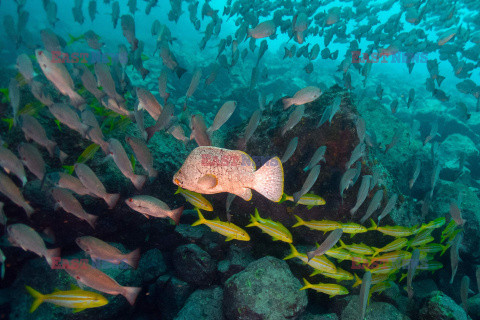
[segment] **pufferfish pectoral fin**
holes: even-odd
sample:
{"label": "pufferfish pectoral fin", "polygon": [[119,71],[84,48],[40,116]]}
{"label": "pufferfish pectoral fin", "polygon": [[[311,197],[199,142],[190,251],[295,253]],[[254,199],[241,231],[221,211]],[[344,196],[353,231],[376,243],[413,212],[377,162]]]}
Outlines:
{"label": "pufferfish pectoral fin", "polygon": [[211,174],[206,174],[198,179],[197,184],[202,187],[206,189],[211,189],[217,186],[218,182],[218,180],[216,176]]}
{"label": "pufferfish pectoral fin", "polygon": [[230,192],[240,197],[246,201],[250,201],[252,197],[252,193],[250,189],[248,188],[239,188],[234,192]]}

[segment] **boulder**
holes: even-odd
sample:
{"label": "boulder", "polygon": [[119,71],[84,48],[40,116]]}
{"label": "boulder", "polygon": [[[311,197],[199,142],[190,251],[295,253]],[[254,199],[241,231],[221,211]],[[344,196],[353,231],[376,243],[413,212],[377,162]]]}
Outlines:
{"label": "boulder", "polygon": [[216,263],[207,252],[203,250],[196,244],[189,244],[177,247],[173,255],[173,261],[176,272],[179,278],[191,284],[199,286],[206,286],[211,284],[214,280],[216,272]]}
{"label": "boulder", "polygon": [[305,309],[308,302],[306,292],[298,290],[302,287],[299,280],[293,276],[286,262],[270,256],[267,256],[249,264],[246,269],[236,274],[227,280],[224,287],[224,299],[223,304],[225,317],[230,320],[270,320],[293,319],[301,314]]}
{"label": "boulder", "polygon": [[[365,315],[365,320],[405,320],[409,318],[403,314],[391,304],[383,302],[376,302],[370,301],[370,303],[367,307]],[[358,302],[359,296],[353,296],[350,300],[347,305],[342,311],[340,317],[341,320],[359,320],[359,306]]]}
{"label": "boulder", "polygon": [[418,318],[420,320],[468,320],[467,315],[463,309],[458,305],[451,298],[440,291],[433,291],[430,295],[426,297],[420,310]]}
{"label": "boulder", "polygon": [[175,319],[176,320],[189,320],[193,319],[198,320],[223,320],[224,318],[222,310],[223,290],[218,286],[203,290],[197,290],[193,293],[189,297]]}
{"label": "boulder", "polygon": [[150,285],[149,289],[148,300],[149,304],[153,306],[161,315],[161,319],[172,320],[183,306],[185,302],[193,290],[191,285],[171,275],[163,275],[158,278],[154,284]]}

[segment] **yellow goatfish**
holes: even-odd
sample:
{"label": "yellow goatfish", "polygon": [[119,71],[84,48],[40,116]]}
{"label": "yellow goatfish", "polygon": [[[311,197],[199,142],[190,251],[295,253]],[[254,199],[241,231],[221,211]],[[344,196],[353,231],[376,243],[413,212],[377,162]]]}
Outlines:
{"label": "yellow goatfish", "polygon": [[265,233],[269,234],[273,239],[274,241],[278,241],[278,240],[289,243],[292,243],[292,236],[289,230],[280,223],[274,221],[270,219],[264,219],[260,217],[257,209],[255,207],[255,216],[251,216],[250,222],[252,222],[245,227],[251,227],[255,226],[261,229]]}
{"label": "yellow goatfish", "polygon": [[200,146],[193,150],[189,155],[178,172],[174,175],[173,180],[174,184],[186,189],[204,194],[214,194],[224,192],[232,193],[248,201],[252,198],[252,189],[258,192],[271,201],[275,202],[279,202],[282,198],[284,186],[284,176],[282,164],[278,157],[272,158],[257,170],[255,163],[248,154],[242,151],[225,149],[209,146]]}
{"label": "yellow goatfish", "polygon": [[42,294],[29,286],[25,286],[26,289],[35,299],[30,309],[30,313],[34,312],[38,307],[38,306],[44,302],[51,303],[55,305],[74,309],[74,312],[79,312],[85,309],[100,307],[108,304],[108,300],[100,294],[93,292],[81,290],[77,287],[73,286],[74,290],[64,291],[56,290],[50,294]]}
{"label": "yellow goatfish", "polygon": [[304,221],[303,219],[296,215],[294,215],[298,222],[291,227],[306,226],[311,229],[326,232],[331,231],[342,228],[341,224],[335,221],[325,220],[316,221],[314,220],[308,221]]}
{"label": "yellow goatfish", "polygon": [[210,202],[206,199],[200,194],[195,192],[178,187],[177,192],[176,190],[175,194],[180,194],[191,204],[196,208],[198,208],[205,211],[213,211],[213,207]]}
{"label": "yellow goatfish", "polygon": [[[313,194],[306,194],[301,197],[297,203],[297,204],[306,205],[308,210],[309,210],[315,206],[325,205],[326,201],[321,197],[317,195]],[[281,203],[285,201],[289,201],[294,202],[294,200],[293,196],[290,196],[284,193],[280,202]]]}
{"label": "yellow goatfish", "polygon": [[213,220],[206,220],[203,216],[198,208],[194,208],[197,210],[199,216],[199,220],[193,223],[192,226],[195,226],[203,224],[207,225],[212,231],[219,233],[227,237],[225,241],[229,241],[234,239],[241,241],[249,241],[250,237],[246,231],[232,223],[228,222],[220,221],[218,217]]}
{"label": "yellow goatfish", "polygon": [[344,287],[340,285],[336,284],[323,284],[325,283],[313,284],[309,283],[304,277],[303,280],[305,285],[299,290],[311,289],[315,290],[315,291],[323,293],[328,294],[330,298],[331,298],[337,295],[346,295],[350,292]]}

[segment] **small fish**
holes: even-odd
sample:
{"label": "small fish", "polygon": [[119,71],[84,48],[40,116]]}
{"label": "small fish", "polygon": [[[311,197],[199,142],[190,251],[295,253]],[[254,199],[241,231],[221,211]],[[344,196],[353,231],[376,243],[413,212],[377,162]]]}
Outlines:
{"label": "small fish", "polygon": [[375,193],[370,203],[364,216],[361,218],[360,223],[362,224],[369,219],[372,214],[380,207],[383,197],[383,190],[380,189]]}
{"label": "small fish", "polygon": [[18,70],[22,75],[28,84],[29,83],[33,80],[34,76],[34,71],[31,59],[30,58],[27,54],[23,53],[18,56],[16,62],[16,66]]}
{"label": "small fish", "polygon": [[265,233],[269,234],[273,239],[273,241],[281,241],[289,243],[292,243],[292,236],[288,229],[284,227],[281,223],[274,221],[270,219],[264,219],[260,217],[257,209],[255,207],[255,216],[251,216],[250,222],[252,222],[245,227],[253,227],[255,226],[261,229]]}
{"label": "small fish", "polygon": [[10,104],[12,109],[14,125],[16,125],[18,116],[19,109],[20,107],[21,95],[19,87],[19,84],[15,78],[11,78],[8,89],[8,95],[10,100]]}
{"label": "small fish", "polygon": [[407,237],[416,233],[417,232],[417,228],[416,226],[412,227],[394,226],[387,226],[381,227],[376,225],[374,221],[371,218],[372,226],[371,230],[376,230],[384,234],[389,235],[395,237]]}
{"label": "small fish", "polygon": [[124,98],[117,92],[115,87],[115,83],[112,77],[109,66],[103,63],[96,62],[94,66],[95,73],[98,83],[102,88],[109,98],[113,100],[118,104],[124,102]]}
{"label": "small fish", "polygon": [[78,218],[87,222],[88,222],[93,229],[95,228],[95,224],[99,216],[92,215],[86,212],[82,207],[79,201],[73,196],[69,190],[60,188],[53,188],[52,193],[54,199],[56,203],[55,205],[55,209],[61,208],[65,211],[72,214]]}
{"label": "small fish", "polygon": [[254,28],[249,28],[247,31],[247,38],[251,37],[254,39],[259,39],[266,38],[271,36],[275,33],[276,29],[275,21],[271,20],[267,20],[260,23]]}
{"label": "small fish", "polygon": [[6,175],[0,172],[0,194],[2,194],[8,198],[14,203],[18,206],[23,208],[29,218],[33,214],[34,210],[26,201],[23,196],[21,192],[13,181]]}
{"label": "small fish", "polygon": [[450,248],[450,254],[451,270],[452,276],[451,274],[450,284],[452,284],[458,268],[459,260],[459,248],[463,239],[462,233],[458,233],[455,237],[453,241],[452,245]]}
{"label": "small fish", "polygon": [[18,147],[18,152],[23,163],[37,178],[43,182],[45,176],[46,170],[46,165],[44,160],[41,154],[37,148],[33,144],[27,143],[21,143]]}
{"label": "small fish", "polygon": [[354,149],[348,162],[346,163],[345,168],[347,170],[359,159],[365,155],[365,147],[366,147],[365,143],[359,143]]}
{"label": "small fish", "polygon": [[340,244],[340,248],[343,248],[355,253],[358,254],[366,256],[367,255],[373,255],[375,251],[370,247],[362,243],[358,244],[355,244],[347,245],[341,240],[339,240]]}
{"label": "small fish", "polygon": [[237,103],[234,101],[226,101],[222,106],[217,113],[215,117],[212,125],[208,128],[206,132],[210,134],[219,129],[231,116],[235,110],[236,108]]}
{"label": "small fish", "polygon": [[309,260],[316,256],[320,256],[324,254],[327,251],[334,247],[335,245],[340,239],[343,233],[343,229],[336,229],[331,232],[320,246],[314,250],[306,253]]}
{"label": "small fish", "polygon": [[136,91],[137,97],[139,101],[138,107],[138,111],[139,110],[145,109],[150,115],[154,120],[158,120],[159,117],[162,112],[163,108],[162,106],[156,99],[151,92],[145,89],[138,87],[137,86]]}
{"label": "small fish", "polygon": [[188,190],[205,194],[214,194],[222,192],[226,192],[234,194],[248,201],[252,198],[251,188],[255,190],[273,202],[278,202],[282,199],[284,182],[283,173],[283,168],[280,159],[277,157],[272,158],[257,170],[254,161],[245,153],[241,151],[205,146],[203,147],[198,147],[191,152],[178,172],[174,175],[173,180],[174,184]]}
{"label": "small fish", "polygon": [[297,223],[292,226],[294,228],[300,226],[306,226],[311,229],[326,232],[331,231],[342,228],[342,226],[339,222],[327,220],[322,220],[318,221],[316,220],[304,221],[303,219],[296,215],[294,215],[297,220]]}
{"label": "small fish", "polygon": [[124,176],[131,180],[137,190],[141,190],[147,179],[147,176],[141,175],[137,175],[133,172],[133,168],[131,163],[121,143],[116,139],[112,138],[108,140],[109,146],[109,154],[113,159],[115,163]]}
{"label": "small fish", "polygon": [[195,70],[191,80],[190,84],[186,93],[184,105],[184,110],[186,110],[186,109],[188,98],[190,98],[196,90],[200,81],[202,74],[202,70],[199,68]]}
{"label": "small fish", "polygon": [[418,159],[416,159],[415,164],[415,168],[412,177],[409,181],[409,187],[411,190],[418,177],[420,173],[421,169],[421,161]]}
{"label": "small fish", "polygon": [[341,223],[344,234],[345,233],[351,234],[351,238],[352,237],[356,234],[360,233],[364,233],[370,230],[371,230],[371,228],[369,229],[359,224],[358,224],[350,222],[348,223]]}
{"label": "small fish", "polygon": [[310,276],[311,277],[316,276],[314,275],[320,274],[326,277],[334,279],[338,281],[344,281],[353,280],[354,278],[353,274],[349,272],[338,267],[336,269],[337,273],[331,273],[316,269],[314,271]]}
{"label": "small fish", "polygon": [[209,136],[206,131],[207,131],[206,125],[203,117],[201,114],[191,115],[190,127],[192,130],[190,138],[190,140],[194,138],[198,145],[199,146],[210,146],[211,144],[211,140]]}
{"label": "small fish", "polygon": [[293,195],[295,204],[296,203],[298,203],[299,199],[304,195],[308,193],[315,183],[316,182],[320,172],[320,165],[315,165],[309,173],[300,191],[296,192]]}
{"label": "small fish", "polygon": [[401,136],[402,132],[402,128],[398,128],[395,132],[393,137],[392,138],[391,142],[385,146],[384,154],[385,153],[386,153],[397,144]]}
{"label": "small fish", "polygon": [[30,309],[30,313],[34,312],[44,301],[55,305],[74,309],[74,313],[82,311],[86,309],[101,307],[108,304],[108,300],[100,294],[94,292],[86,291],[76,288],[72,290],[64,291],[56,290],[50,294],[42,294],[29,286],[25,286],[26,289],[32,296],[35,299]]}
{"label": "small fish", "polygon": [[378,223],[394,209],[396,205],[396,203],[398,199],[398,194],[394,193],[389,199],[384,209],[381,213],[378,218]]}
{"label": "small fish", "polygon": [[[313,194],[308,194],[308,193],[299,198],[297,204],[306,205],[308,210],[309,210],[315,206],[325,205],[326,201],[321,197],[317,195]],[[294,200],[293,196],[291,196],[284,194],[284,197],[283,197],[281,202],[280,203],[284,201],[290,201],[294,202]]]}
{"label": "small fish", "polygon": [[59,122],[65,125],[71,129],[79,133],[82,137],[86,137],[88,131],[90,127],[82,122],[77,112],[68,105],[64,103],[55,103],[48,107],[50,112]]}
{"label": "small fish", "polygon": [[102,130],[93,112],[87,109],[81,113],[82,122],[90,127],[87,133],[87,138],[94,143],[100,146],[105,154],[108,154],[108,144],[105,140]]}
{"label": "small fish", "polygon": [[395,251],[399,250],[408,245],[409,240],[406,238],[398,238],[381,248],[372,247],[372,248],[375,252],[372,256],[372,258],[378,254],[378,253]]}
{"label": "small fish", "polygon": [[366,134],[366,126],[365,121],[362,117],[358,117],[355,123],[357,135],[360,143],[364,142]]}
{"label": "small fish", "polygon": [[325,255],[336,259],[340,262],[344,261],[345,260],[352,260],[353,262],[354,257],[353,257],[351,252],[345,249],[344,249],[337,247],[326,251],[325,254]]}
{"label": "small fish", "polygon": [[455,202],[451,202],[450,205],[450,214],[452,218],[458,226],[463,226],[466,221],[466,220],[462,218],[461,210],[459,208]]}
{"label": "small fish", "polygon": [[428,134],[423,143],[424,146],[438,135],[438,122],[434,122],[432,125],[430,133]]}
{"label": "small fish", "polygon": [[340,109],[341,104],[342,100],[342,98],[338,96],[334,99],[330,108],[329,122],[331,125],[334,116]]}
{"label": "small fish", "polygon": [[113,264],[119,264],[123,262],[129,265],[136,270],[140,259],[140,248],[132,251],[130,253],[124,254],[118,249],[103,241],[99,239],[89,236],[84,236],[82,237],[78,237],[75,241],[79,247],[95,261],[99,259],[102,260],[107,261]]}
{"label": "small fish", "polygon": [[220,221],[218,217],[213,220],[206,220],[203,216],[198,208],[196,208],[200,219],[191,225],[195,226],[203,224],[207,225],[212,231],[219,233],[227,237],[225,241],[237,240],[242,241],[249,241],[250,237],[246,231],[241,228],[230,222],[226,222]]}
{"label": "small fish", "polygon": [[82,266],[82,268],[65,268],[66,272],[79,283],[81,283],[98,291],[113,295],[123,295],[131,305],[134,305],[136,299],[141,290],[141,287],[124,287],[118,284],[115,280],[111,278],[101,271],[95,268],[88,264]]}
{"label": "small fish", "polygon": [[302,170],[305,171],[305,172],[309,170],[319,163],[319,162],[323,160],[325,163],[325,159],[324,157],[326,150],[326,146],[322,146],[318,148],[317,149],[311,159],[307,166]]}
{"label": "small fish", "polygon": [[287,131],[291,130],[292,128],[300,122],[304,115],[305,107],[304,105],[300,105],[299,107],[295,108],[295,109],[290,115],[286,123],[283,127],[281,132],[282,136],[283,137]]}
{"label": "small fish", "polygon": [[362,182],[359,189],[357,196],[357,200],[355,206],[350,210],[350,214],[353,216],[363,203],[368,195],[369,194],[371,179],[372,177],[369,175],[364,175],[362,178]]}
{"label": "small fish", "polygon": [[466,275],[462,277],[461,284],[460,293],[461,297],[462,307],[467,315],[468,313],[468,297],[470,282],[470,278]]}
{"label": "small fish", "polygon": [[126,14],[128,15],[122,15],[120,19],[121,19],[121,22],[122,32],[124,36],[127,40],[131,46],[132,53],[134,51],[138,48],[138,42],[139,42],[135,35],[135,22],[134,18],[130,15]]}
{"label": "small fish", "polygon": [[206,199],[200,194],[195,192],[178,187],[177,192],[176,190],[175,194],[180,194],[191,204],[196,208],[198,208],[205,211],[213,211],[213,207],[210,202]]}
{"label": "small fish", "polygon": [[27,141],[31,141],[32,140],[36,142],[47,149],[51,157],[55,154],[55,150],[57,146],[56,142],[48,139],[45,130],[38,121],[38,120],[27,114],[25,114],[20,116],[21,123],[21,127]]}
{"label": "small fish", "polygon": [[4,169],[7,174],[13,174],[18,177],[21,182],[23,187],[27,183],[27,179],[24,167],[22,163],[15,154],[8,149],[0,145],[0,166]]}
{"label": "small fish", "polygon": [[168,102],[165,106],[165,107],[156,121],[155,125],[152,126],[145,129],[147,133],[147,142],[152,138],[155,133],[162,130],[166,130],[168,128],[174,117],[174,113],[175,107],[172,103]]}
{"label": "small fish", "polygon": [[125,202],[130,208],[142,214],[147,218],[152,217],[164,218],[169,217],[178,225],[181,216],[183,212],[183,206],[176,209],[170,209],[168,205],[162,201],[158,199],[151,196],[145,195],[140,195],[126,199]]}
{"label": "small fish", "polygon": [[145,170],[147,171],[150,178],[155,178],[158,174],[157,170],[153,169],[153,161],[154,163],[153,157],[148,147],[143,140],[128,135],[125,139],[132,149],[137,159]]}
{"label": "small fish", "polygon": [[241,149],[245,149],[247,143],[253,135],[259,124],[262,113],[261,109],[257,109],[251,116],[246,128],[245,129],[244,136],[242,142],[244,147]]}
{"label": "small fish", "polygon": [[356,172],[357,170],[353,168],[349,169],[342,175],[342,177],[340,183],[340,188],[339,186],[340,191],[340,195],[343,203],[343,192],[353,185],[353,180],[356,174]]}
{"label": "small fish", "polygon": [[293,137],[295,138],[292,138],[287,147],[284,154],[281,159],[281,162],[284,163],[290,159],[290,158],[294,153],[297,147],[298,143],[298,137]]}
{"label": "small fish", "polygon": [[43,240],[37,232],[33,229],[25,224],[18,223],[16,224],[12,224],[7,227],[7,235],[8,239],[12,245],[19,247],[26,251],[30,251],[35,253],[41,257],[44,257],[50,266],[53,266],[53,258],[60,257],[60,248],[52,249],[47,249]]}
{"label": "small fish", "polygon": [[419,249],[414,249],[411,255],[408,271],[407,280],[407,290],[409,299],[413,299],[413,284],[412,286],[414,276],[417,268],[419,264],[420,253]]}
{"label": "small fish", "polygon": [[158,84],[160,97],[164,99],[164,102],[165,104],[170,96],[170,93],[167,92],[167,73],[165,69],[162,69],[162,70],[158,79]]}
{"label": "small fish", "polygon": [[344,287],[340,285],[336,284],[326,284],[322,283],[314,284],[309,283],[304,277],[303,280],[305,285],[299,290],[311,289],[315,290],[315,291],[327,294],[331,298],[338,295],[346,295],[350,292]]}
{"label": "small fish", "polygon": [[[116,204],[120,197],[120,194],[111,194],[107,193],[105,188],[102,182],[98,178],[94,172],[86,165],[82,163],[76,163],[74,166],[74,170],[77,176],[85,188],[92,195],[94,195],[102,199],[106,202],[110,209],[114,208]],[[66,188],[70,189],[80,195],[79,190],[79,189],[75,181],[70,181],[73,180],[68,178],[69,182],[65,181],[67,183]],[[69,187],[74,184],[74,188]],[[80,190],[81,191],[83,194],[83,190]],[[63,178],[66,179],[66,177]]]}

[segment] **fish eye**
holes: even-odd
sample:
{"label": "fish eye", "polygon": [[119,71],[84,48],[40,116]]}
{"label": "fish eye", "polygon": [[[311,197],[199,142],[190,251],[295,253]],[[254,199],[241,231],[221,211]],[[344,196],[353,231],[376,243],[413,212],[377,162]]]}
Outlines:
{"label": "fish eye", "polygon": [[129,202],[133,202],[133,199],[131,198],[128,199]]}
{"label": "fish eye", "polygon": [[176,179],[173,181],[177,184],[180,184],[180,181],[177,179]]}

